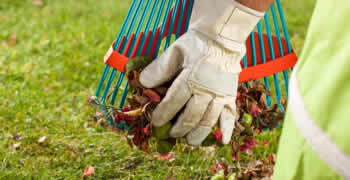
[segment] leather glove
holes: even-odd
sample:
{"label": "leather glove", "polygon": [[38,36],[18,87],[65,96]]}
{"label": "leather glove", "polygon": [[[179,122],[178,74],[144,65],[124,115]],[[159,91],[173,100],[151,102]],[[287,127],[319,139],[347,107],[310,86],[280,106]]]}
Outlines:
{"label": "leather glove", "polygon": [[222,142],[225,144],[229,143],[233,132],[236,116],[236,107],[235,103],[239,74],[241,70],[240,61],[246,52],[244,42],[257,23],[264,14],[251,9],[240,4],[232,0],[199,0],[194,5],[189,31],[172,44],[161,56],[144,69],[140,76],[140,81],[146,88],[152,88],[161,85],[170,80],[175,79],[163,100],[152,113],[152,124],[156,127],[162,126],[174,118],[177,113],[184,108],[169,133],[170,137],[185,137],[190,145],[199,145],[209,134],[218,121],[220,121],[220,128],[223,134]]}

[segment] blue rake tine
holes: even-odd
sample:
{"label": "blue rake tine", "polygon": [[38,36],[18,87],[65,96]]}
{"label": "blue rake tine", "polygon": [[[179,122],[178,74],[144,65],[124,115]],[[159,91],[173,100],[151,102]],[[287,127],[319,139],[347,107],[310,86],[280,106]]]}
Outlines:
{"label": "blue rake tine", "polygon": [[137,56],[140,56],[145,45],[145,35],[147,35],[151,27],[152,22],[154,19],[157,6],[159,4],[159,0],[155,0],[155,1],[152,6],[150,14],[145,27],[144,34],[142,35],[141,44],[141,45],[137,52]]}
{"label": "blue rake tine", "polygon": [[[140,20],[137,26],[135,34],[137,35],[135,37],[139,37],[142,28],[145,21],[146,15],[147,15],[147,11],[145,9],[142,13]],[[125,88],[124,88],[122,96],[119,104],[119,108],[122,108],[125,102],[126,97],[128,93],[129,85],[129,80],[127,80],[125,84]],[[134,46],[135,44],[135,40],[137,39],[133,38],[132,41],[131,47],[127,53],[127,57],[131,58],[131,54],[134,50],[135,49],[140,48]],[[149,0],[146,5],[147,10],[148,9],[151,1]],[[124,73],[121,73],[123,77],[124,79]]]}
{"label": "blue rake tine", "polygon": [[250,34],[250,41],[252,52],[252,62],[254,66],[257,65],[257,61],[256,50],[255,42],[254,31]]}
{"label": "blue rake tine", "polygon": [[283,33],[285,38],[288,51],[288,53],[292,53],[292,49],[290,41],[289,36],[287,29],[286,22],[284,16],[284,15],[280,1],[281,0],[276,0],[277,7],[280,17],[280,18],[282,25]]}
{"label": "blue rake tine", "polygon": [[165,3],[167,1],[162,0],[159,8],[157,14],[155,22],[153,25],[152,32],[149,43],[148,43],[146,51],[146,55],[149,56],[150,54],[151,49],[152,45],[153,42],[155,37],[155,33],[157,32],[158,27],[161,17],[162,13],[164,9]]}
{"label": "blue rake tine", "polygon": [[[171,39],[172,32],[175,24],[175,21],[177,17],[178,10],[177,6],[178,7],[180,3],[180,0],[176,0],[175,3],[175,7],[171,16],[171,23],[169,27],[166,41],[164,49],[165,51],[169,46]],[[172,2],[168,2],[167,8],[165,13],[166,13],[164,17],[163,18],[163,22],[161,27],[161,31],[158,37],[163,37],[166,25],[168,19],[170,14],[169,13],[172,6]],[[128,90],[128,89],[127,85],[126,88],[125,88],[122,96],[121,99],[119,107],[122,108],[123,104],[124,105]],[[159,52],[159,44],[160,46],[159,39],[157,41],[158,45],[156,45],[156,52]],[[180,33],[181,29],[182,28],[178,28],[176,33]],[[190,17],[191,16],[186,16],[189,17],[185,20],[188,21],[189,21]],[[159,54],[155,53],[157,54],[155,57]],[[181,23],[181,21],[178,22]],[[144,45],[140,46],[143,47],[143,46]],[[128,80],[127,83],[128,85]],[[156,29],[155,27],[154,29]]]}
{"label": "blue rake tine", "polygon": [[[160,37],[162,37],[162,36],[163,35],[166,24],[169,14],[170,10],[172,6],[172,1],[170,2],[168,2],[167,8],[165,13],[166,13],[164,17],[163,22],[166,22],[164,23],[163,23],[162,27],[164,27],[161,32],[160,35],[161,35]],[[128,80],[127,80],[124,91],[123,92],[119,106],[121,108],[122,108],[125,102],[128,91]],[[129,54],[129,58],[130,56],[131,54]],[[160,39],[162,38],[158,38]],[[158,49],[157,47],[156,49]],[[131,53],[131,51],[129,52]]]}
{"label": "blue rake tine", "polygon": [[[126,36],[125,41],[122,42],[121,52],[124,52],[125,45],[129,38],[134,27],[136,21],[136,17],[138,17],[142,3],[142,1],[139,1],[139,3],[137,7],[133,17],[132,18],[131,23],[127,32]],[[116,74],[117,70],[115,69],[113,69],[110,75],[104,90],[102,96],[101,100],[104,105],[105,103],[106,97],[110,88],[112,82]],[[124,74],[120,72],[119,77],[124,76]]]}
{"label": "blue rake tine", "polygon": [[[247,60],[247,56],[246,54],[243,58],[243,68],[247,68],[248,67]],[[248,86],[248,82],[246,82],[244,83],[247,88]]]}
{"label": "blue rake tine", "polygon": [[185,28],[185,32],[187,32],[189,27],[190,19],[190,15],[192,11],[193,7],[194,0],[188,0],[189,2],[189,7],[188,11],[189,13],[187,17],[189,17],[186,19]]}
{"label": "blue rake tine", "polygon": [[[114,105],[115,101],[116,98],[120,87],[123,81],[124,75],[123,75],[120,73],[114,90],[112,96],[111,100],[111,104]],[[147,13],[147,12],[145,9],[142,13],[139,24],[138,24],[136,32],[137,36],[136,36],[137,38],[139,34],[143,25],[145,17],[146,17]],[[145,8],[146,9],[148,9],[152,0],[148,0],[146,5]],[[124,90],[125,92],[125,89],[128,89],[128,83],[127,83]],[[133,49],[131,49],[130,51],[129,49],[129,53],[133,51]],[[134,45],[130,46],[133,47],[133,46]],[[133,41],[135,40],[134,38]]]}
{"label": "blue rake tine", "polygon": [[[122,25],[120,32],[119,32],[117,37],[116,42],[113,48],[116,50],[116,44],[119,44],[127,26],[129,24],[129,20],[131,15],[133,11],[137,0],[134,0],[131,5],[127,13],[127,15]],[[101,90],[104,82],[108,74],[110,67],[111,66],[105,65],[104,71],[102,76],[99,82],[96,92],[95,96],[99,97],[100,93]]]}
{"label": "blue rake tine", "polygon": [[[253,30],[250,35],[250,36],[249,40],[250,38],[251,51],[252,65],[255,66],[257,65],[257,60],[255,44],[254,30]],[[243,64],[245,60],[246,64],[247,62],[247,58],[245,55],[245,59],[243,59]],[[248,82],[245,83],[247,87],[249,87]],[[247,64],[245,65],[247,68]]]}
{"label": "blue rake tine", "polygon": [[[271,60],[275,60],[275,55],[273,43],[272,38],[270,27],[269,19],[268,14],[268,12],[267,11],[264,17],[264,20],[267,34],[269,49],[270,54],[271,58]],[[275,85],[276,98],[277,102],[279,102],[281,98],[280,88],[279,84],[278,75],[276,72],[274,75],[273,73],[274,87]]]}
{"label": "blue rake tine", "polygon": [[[127,52],[127,57],[131,58],[130,57],[132,52],[133,52],[134,48],[138,48],[136,47],[134,47],[135,39],[137,39],[133,37],[138,37],[141,31],[141,29],[143,25],[147,11],[145,9],[142,14],[138,24],[136,28],[135,36],[131,37],[131,45]],[[119,106],[119,108],[123,108],[122,107],[125,101],[128,90],[128,80],[125,85],[125,87],[123,91],[121,100]],[[121,84],[125,74],[122,72],[121,71],[118,79],[121,79],[120,83],[117,84],[118,88],[118,90]],[[132,17],[135,18],[135,21],[132,22],[136,22],[137,18],[136,18],[137,16],[138,18],[141,11],[140,9],[136,16]],[[142,3],[140,5],[141,8],[143,6],[145,1],[142,1]],[[133,28],[128,29],[130,30],[129,35],[130,35]],[[145,5],[149,5],[149,3]],[[134,27],[134,26],[135,25],[131,26]],[[150,2],[149,0],[148,2]],[[130,42],[130,39],[129,40]]]}
{"label": "blue rake tine", "polygon": [[[274,5],[272,5],[270,11],[271,9],[271,12],[273,20],[275,31],[277,39],[279,49],[279,53],[280,57],[284,56],[284,52],[281,38],[280,33],[279,25],[278,22]],[[288,77],[288,73],[285,69],[283,72],[283,75],[284,79],[286,94],[287,99],[288,97],[288,92],[289,84]]]}
{"label": "blue rake tine", "polygon": [[[261,21],[260,21],[257,26],[258,32],[259,44],[260,50],[262,61],[262,63],[266,63],[266,58],[264,45],[263,38],[262,30]],[[269,90],[270,90],[269,84],[268,77],[264,77],[263,80],[264,78],[264,83],[268,91]],[[269,106],[271,106],[271,98],[270,96],[266,96],[267,104]]]}
{"label": "blue rake tine", "polygon": [[160,45],[162,40],[162,36],[163,37],[167,22],[170,12],[172,5],[173,0],[169,0],[167,6],[165,13],[165,17],[164,15],[163,20],[161,28],[160,34],[157,40],[156,49],[154,50],[156,50],[153,56],[154,59],[158,56],[159,52]]}
{"label": "blue rake tine", "polygon": [[185,12],[186,4],[185,0],[182,0],[181,3],[182,3],[181,6],[179,16],[178,24],[176,32],[175,39],[176,40],[180,37],[182,26],[182,24]]}
{"label": "blue rake tine", "polygon": [[180,0],[175,0],[175,5],[173,11],[172,17],[171,18],[170,25],[168,31],[167,38],[166,36],[166,41],[164,47],[164,51],[169,47],[171,39],[171,36],[173,32],[175,22],[177,13],[179,8],[178,9],[179,3]]}

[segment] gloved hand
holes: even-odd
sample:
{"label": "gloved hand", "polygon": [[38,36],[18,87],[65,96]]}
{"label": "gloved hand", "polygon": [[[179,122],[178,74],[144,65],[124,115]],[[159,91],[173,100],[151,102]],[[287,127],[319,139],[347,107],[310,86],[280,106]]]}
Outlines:
{"label": "gloved hand", "polygon": [[240,61],[246,52],[244,42],[263,14],[242,5],[232,0],[199,0],[194,5],[189,31],[170,46],[168,50],[146,68],[143,71],[140,76],[140,81],[145,87],[150,88],[156,87],[176,77],[165,97],[153,112],[152,117],[152,124],[157,127],[164,125],[168,122],[185,106],[186,106],[169,133],[172,137],[182,137],[186,136],[188,143],[192,145],[199,145],[210,134],[211,130],[220,118],[220,127],[223,134],[222,142],[226,144],[230,142],[236,118],[236,107],[235,102],[238,83],[238,77],[241,70]]}

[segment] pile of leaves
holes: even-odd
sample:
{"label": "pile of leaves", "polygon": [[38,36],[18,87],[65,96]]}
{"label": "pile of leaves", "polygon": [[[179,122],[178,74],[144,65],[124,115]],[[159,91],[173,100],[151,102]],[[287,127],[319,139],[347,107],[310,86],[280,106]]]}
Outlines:
{"label": "pile of leaves", "polygon": [[[121,109],[107,106],[103,106],[98,102],[97,97],[89,97],[88,103],[113,112],[106,117],[114,120],[114,123],[121,129],[127,132],[126,138],[130,146],[135,146],[146,152],[150,152],[150,147],[149,143],[151,136],[156,137],[157,141],[157,151],[161,154],[168,154],[176,143],[176,139],[173,139],[168,136],[168,132],[174,123],[175,119],[164,126],[159,128],[152,127],[151,122],[151,114],[158,104],[164,97],[172,82],[168,82],[162,86],[156,88],[150,89],[143,87],[139,80],[140,72],[151,62],[151,58],[147,57],[136,57],[128,62],[126,66],[126,74],[128,78],[132,95],[127,99],[128,105]],[[238,88],[236,103],[237,107],[237,117],[234,131],[230,145],[224,146],[229,149],[228,153],[232,162],[236,162],[241,153],[252,154],[252,149],[256,147],[257,145],[254,135],[263,131],[272,129],[277,127],[284,117],[284,113],[280,110],[286,108],[286,100],[282,99],[279,103],[271,106],[267,106],[266,97],[271,94],[260,81],[256,80],[248,83],[241,83]],[[253,163],[249,162],[230,169],[236,174],[237,179],[250,179],[254,177],[268,177],[272,175],[273,169],[273,161],[258,160]],[[221,143],[222,138],[222,134],[219,127],[216,127],[203,143],[202,146],[207,146],[224,147]],[[218,164],[224,169],[224,164]],[[215,168],[217,171],[221,168]],[[224,172],[225,175],[230,172]]]}

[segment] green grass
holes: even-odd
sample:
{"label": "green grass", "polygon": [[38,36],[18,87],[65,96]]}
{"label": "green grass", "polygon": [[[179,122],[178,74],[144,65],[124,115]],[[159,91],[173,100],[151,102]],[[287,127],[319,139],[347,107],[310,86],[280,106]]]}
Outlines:
{"label": "green grass", "polygon": [[[89,95],[93,95],[103,69],[102,57],[118,32],[131,0],[89,0],[81,1],[67,0],[45,1],[45,5],[41,7],[32,6],[32,0],[2,0],[0,4],[0,150],[0,179],[34,178],[49,179],[79,179],[86,166],[91,165],[95,167],[96,173],[89,178],[95,179],[110,178],[163,179],[167,177],[176,177],[182,179],[204,178],[210,176],[209,167],[215,164],[215,155],[208,155],[202,150],[189,151],[187,147],[181,146],[176,151],[176,160],[170,162],[155,159],[152,154],[148,155],[135,149],[131,150],[126,143],[124,138],[98,126],[93,120],[94,109],[86,105],[85,100]],[[297,53],[301,52],[304,38],[315,0],[302,0],[288,1],[284,0],[283,3],[291,40]],[[10,45],[11,34],[16,34],[17,43]],[[46,140],[41,144],[37,140],[46,135]]]}

